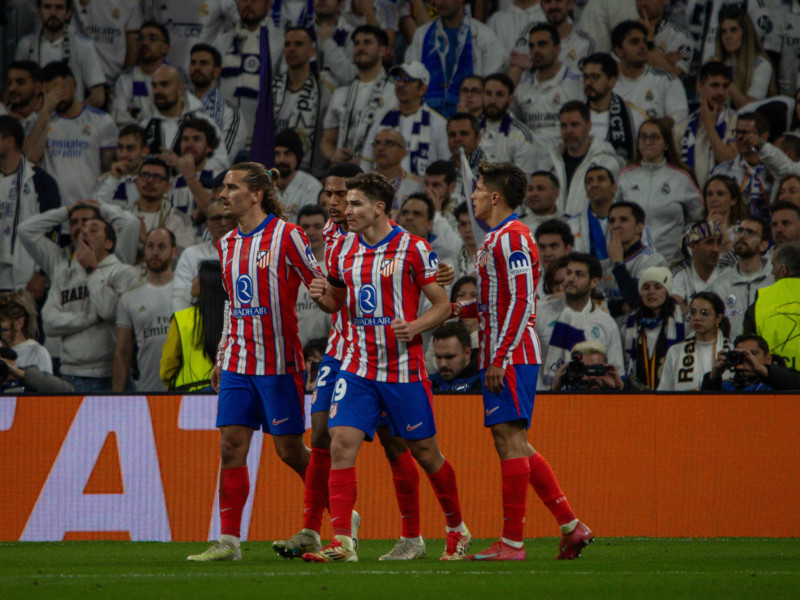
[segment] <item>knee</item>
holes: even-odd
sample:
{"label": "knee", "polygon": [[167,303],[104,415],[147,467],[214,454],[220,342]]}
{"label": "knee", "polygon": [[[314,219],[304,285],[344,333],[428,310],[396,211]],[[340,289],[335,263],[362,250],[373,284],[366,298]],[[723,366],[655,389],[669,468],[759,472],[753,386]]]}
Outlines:
{"label": "knee", "polygon": [[299,436],[282,440],[281,442],[275,444],[276,452],[281,461],[295,469],[302,468],[308,461],[308,456],[309,450],[305,446],[301,438]]}
{"label": "knee", "polygon": [[223,467],[233,463],[238,463],[246,460],[246,453],[247,449],[242,441],[235,437],[231,436],[232,437],[222,437],[220,444],[220,454]]}
{"label": "knee", "polygon": [[404,440],[400,438],[389,437],[381,440],[386,457],[391,462],[396,461],[400,456],[408,450],[408,447]]}
{"label": "knee", "polygon": [[331,437],[326,427],[323,431],[312,430],[311,439],[311,447],[321,449],[329,449],[331,446]]}
{"label": "knee", "polygon": [[410,445],[413,456],[423,470],[427,473],[431,474],[437,472],[444,462],[444,458],[437,446],[423,445]]}

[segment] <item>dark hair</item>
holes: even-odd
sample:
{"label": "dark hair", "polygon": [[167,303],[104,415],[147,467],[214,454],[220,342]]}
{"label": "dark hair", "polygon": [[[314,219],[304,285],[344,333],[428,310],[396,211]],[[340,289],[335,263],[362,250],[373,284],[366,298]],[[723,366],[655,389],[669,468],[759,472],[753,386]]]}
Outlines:
{"label": "dark hair", "polygon": [[628,201],[618,201],[611,205],[609,211],[609,215],[612,210],[620,208],[628,208],[631,212],[636,224],[642,224],[645,222],[646,214],[642,207],[636,203]]}
{"label": "dark hair", "polygon": [[445,177],[445,182],[449,185],[456,181],[456,170],[453,164],[449,161],[441,160],[437,160],[430,164],[425,171],[425,175],[437,176],[444,175]]}
{"label": "dark hair", "polygon": [[389,215],[394,199],[394,188],[388,178],[375,172],[363,173],[346,180],[346,187],[348,191],[353,190],[361,191],[372,203],[383,202],[385,214]]}
{"label": "dark hair", "polygon": [[629,20],[620,23],[612,30],[611,35],[612,49],[621,48],[628,34],[636,30],[640,32],[646,37],[648,32],[644,25],[637,21]]}
{"label": "dark hair", "polygon": [[694,294],[691,299],[690,303],[696,299],[702,299],[710,303],[716,315],[722,315],[723,317],[719,325],[720,330],[726,338],[729,337],[731,330],[731,323],[725,315],[726,310],[724,301],[716,293],[708,291],[702,291]]}
{"label": "dark hair", "polygon": [[190,56],[195,53],[200,52],[205,52],[211,55],[214,67],[221,67],[222,62],[222,58],[221,54],[218,49],[213,46],[209,44],[203,43],[198,43],[191,47]]}
{"label": "dark hair", "polygon": [[796,156],[800,156],[800,138],[796,135],[787,133],[782,136],[783,140],[780,146],[781,150],[788,155],[790,151]]}
{"label": "dark hair", "polygon": [[[675,316],[678,309],[678,304],[674,297],[667,292],[665,301],[659,308],[656,316],[660,318],[662,322],[671,317]],[[635,322],[639,322],[642,319],[648,319],[654,316],[652,312],[644,305],[640,293],[637,297],[634,315]]]}
{"label": "dark hair", "polygon": [[589,122],[591,121],[591,115],[589,107],[587,103],[577,100],[572,100],[565,103],[559,110],[559,117],[565,113],[574,112],[578,112],[584,121]]}
{"label": "dark hair", "polygon": [[530,180],[534,177],[546,177],[556,189],[560,189],[560,183],[558,179],[555,174],[550,171],[543,170],[539,170],[532,173],[528,179]]}
{"label": "dark hair", "polygon": [[20,318],[24,319],[21,331],[24,336],[28,339],[34,338],[38,333],[37,308],[36,303],[31,294],[26,290],[21,288],[16,290],[0,293],[0,318],[6,318],[9,320],[14,321]]}
{"label": "dark hair", "polygon": [[330,166],[325,175],[325,178],[330,177],[339,177],[348,179],[364,172],[359,166],[349,162],[340,162]]}
{"label": "dark hair", "polygon": [[590,55],[580,62],[581,71],[588,64],[595,64],[599,65],[602,72],[609,78],[617,78],[619,74],[618,62],[609,54],[599,52]]}
{"label": "dark hair", "polygon": [[146,166],[155,166],[159,167],[163,169],[166,176],[169,176],[170,168],[165,161],[160,158],[154,157],[148,157],[144,159],[140,168],[141,173],[142,168]]}
{"label": "dark hair", "polygon": [[752,121],[754,124],[759,136],[770,132],[770,127],[767,118],[759,112],[754,111],[739,114],[737,118],[737,123],[743,120]]}
{"label": "dark hair", "polygon": [[492,162],[484,160],[478,165],[478,173],[489,190],[499,192],[508,206],[513,209],[521,205],[525,200],[526,196],[528,179],[524,172],[515,164],[508,162]]}
{"label": "dark hair", "polygon": [[548,234],[557,235],[562,239],[562,243],[566,246],[570,246],[574,245],[574,236],[569,226],[564,221],[554,218],[545,221],[538,226],[534,233],[534,239],[538,242],[541,236]]}
{"label": "dark hair", "polygon": [[794,212],[800,219],[800,207],[791,202],[783,200],[785,201],[777,201],[772,204],[770,208],[770,214],[774,214],[776,211],[783,210],[790,210]]}
{"label": "dark hair", "polygon": [[421,192],[416,192],[411,194],[402,202],[400,210],[409,202],[407,201],[416,200],[425,203],[427,210],[428,220],[431,221],[435,218],[435,207],[430,197],[425,194]]}
{"label": "dark hair", "polygon": [[126,136],[134,136],[138,138],[142,147],[146,146],[146,133],[144,129],[138,125],[134,123],[130,123],[122,127],[119,132],[118,139]]}
{"label": "dark hair", "polygon": [[140,31],[146,28],[153,28],[158,30],[162,35],[167,45],[171,43],[169,31],[165,26],[158,22],[154,20],[148,20],[143,22],[139,29]]}
{"label": "dark hair", "polygon": [[544,293],[549,295],[553,293],[553,286],[556,272],[562,268],[566,268],[569,261],[569,255],[558,258],[552,261],[543,274],[544,280],[542,285]]}
{"label": "dark hair", "polygon": [[207,145],[210,150],[214,150],[217,146],[219,142],[215,128],[208,120],[197,117],[189,117],[182,120],[179,129],[176,139],[180,140],[185,130],[190,128],[200,132],[205,136]]}
{"label": "dark hair", "polygon": [[316,351],[324,356],[326,352],[327,346],[327,337],[322,337],[309,340],[303,348],[303,352],[304,360],[308,361],[309,357],[312,352]]}
{"label": "dark hair", "polygon": [[98,209],[94,206],[83,202],[79,202],[69,207],[68,208],[68,216],[71,216],[77,210],[91,210],[95,216],[90,218],[100,217]]}
{"label": "dark hair", "polygon": [[599,260],[591,254],[583,253],[573,252],[567,255],[568,260],[567,263],[577,262],[586,266],[590,279],[596,278],[601,279],[603,274],[603,269]]}
{"label": "dark hair", "polygon": [[461,288],[465,285],[471,283],[477,287],[477,280],[475,276],[469,275],[465,275],[456,280],[453,284],[450,296],[450,301],[454,302]]}
{"label": "dark hair", "polygon": [[21,150],[24,142],[25,136],[24,126],[14,117],[10,115],[2,115],[0,118],[0,137],[5,138],[11,137],[14,141],[17,150]]}
{"label": "dark hair", "polygon": [[356,35],[361,34],[373,35],[377,39],[379,46],[387,47],[389,44],[388,36],[385,30],[375,25],[365,24],[366,25],[361,25],[356,28],[351,35],[351,40],[355,40]]}
{"label": "dark hair", "polygon": [[459,88],[467,81],[470,80],[476,80],[480,82],[481,84],[482,89],[484,84],[484,78],[479,75],[472,74],[464,77]]}
{"label": "dark hair", "polygon": [[490,81],[497,81],[502,85],[507,88],[509,95],[513,95],[515,89],[515,85],[513,81],[507,74],[502,72],[497,72],[499,73],[494,73],[487,76],[483,79],[484,87]]}
{"label": "dark hair", "polygon": [[[71,11],[73,7],[73,0],[65,0],[66,9]],[[37,0],[36,5],[37,3],[37,7],[41,8],[42,0]]]}
{"label": "dark hair", "polygon": [[305,205],[300,208],[296,220],[298,224],[302,216],[303,217],[322,216],[324,221],[327,221],[328,217],[328,214],[326,210],[320,206],[315,204],[311,204],[309,205]]}
{"label": "dark hair", "polygon": [[753,222],[757,224],[761,227],[761,241],[765,241],[769,242],[771,238],[771,225],[765,220],[761,218],[754,216],[747,215],[740,222],[748,221]]}
{"label": "dark hair", "polygon": [[641,164],[642,160],[642,156],[639,147],[638,140],[644,125],[651,125],[657,128],[665,146],[664,157],[667,163],[687,173],[695,184],[696,186],[698,182],[693,171],[689,166],[682,162],[680,155],[676,147],[674,139],[670,128],[663,119],[657,118],[649,118],[641,124],[637,133],[637,142],[634,149],[633,163]]}
{"label": "dark hair", "polygon": [[307,35],[313,47],[316,43],[316,38],[314,34],[310,29],[298,25],[296,26],[292,26],[287,28],[284,32],[284,36],[289,33],[295,31],[301,31]]}
{"label": "dark hair", "polygon": [[104,225],[104,232],[106,239],[112,241],[112,246],[108,254],[113,254],[116,248],[117,238],[116,232],[111,224],[103,218],[99,213],[87,220],[96,220],[100,222]]}
{"label": "dark hair", "polygon": [[606,167],[600,164],[592,163],[588,168],[584,177],[584,184],[586,176],[591,172],[599,170],[605,172],[611,183],[614,184],[615,182],[615,177],[613,173]]}
{"label": "dark hair", "polygon": [[469,210],[466,201],[457,205],[454,209],[454,217],[457,222],[462,214],[469,214]]}
{"label": "dark hair", "polygon": [[465,325],[461,321],[454,321],[445,323],[433,331],[432,336],[433,340],[440,340],[452,337],[456,337],[463,349],[464,348],[471,348],[471,336]]}
{"label": "dark hair", "polygon": [[726,225],[731,226],[745,218],[747,214],[747,211],[739,184],[734,178],[724,175],[714,175],[708,179],[702,190],[702,194],[704,206],[704,218],[708,219],[708,209],[705,200],[708,188],[712,182],[719,181],[723,184],[733,200],[735,201],[731,209],[728,224]]}
{"label": "dark hair", "polygon": [[18,61],[12,61],[9,65],[6,74],[12,69],[19,70],[23,70],[27,72],[35,82],[42,82],[42,70],[39,64],[30,60],[20,60]]}
{"label": "dark hair", "polygon": [[475,116],[470,113],[462,112],[457,112],[447,119],[447,125],[449,128],[449,124],[455,121],[459,121],[466,120],[470,122],[470,125],[474,133],[477,135],[480,133],[480,125],[478,120]]}
{"label": "dark hair", "polygon": [[701,84],[706,82],[710,78],[716,76],[721,76],[725,78],[730,82],[732,81],[732,69],[728,66],[721,62],[715,61],[710,61],[701,66],[698,73],[698,80]]}
{"label": "dark hair", "polygon": [[792,277],[800,277],[800,242],[795,241],[782,243],[775,251],[772,260],[773,264],[779,264],[785,266],[787,270],[787,276]]}
{"label": "dark hair", "polygon": [[175,234],[172,230],[166,227],[155,227],[149,231],[146,235],[146,239],[150,237],[154,232],[161,231],[166,231],[167,233],[173,248],[177,247],[177,243]]}
{"label": "dark hair", "polygon": [[200,263],[198,274],[200,286],[200,293],[197,300],[194,324],[194,337],[193,342],[195,348],[202,348],[203,354],[214,364],[223,329],[224,311],[224,305],[228,298],[223,285],[220,261],[204,261]]}
{"label": "dark hair", "polygon": [[756,334],[743,334],[736,337],[733,342],[733,345],[736,346],[743,342],[750,341],[756,342],[760,350],[765,354],[769,354],[770,350],[769,346],[766,340],[762,337]]}
{"label": "dark hair", "polygon": [[276,182],[279,178],[280,174],[277,169],[267,169],[264,165],[254,162],[241,162],[230,167],[229,171],[242,171],[246,173],[242,179],[250,191],[262,191],[261,207],[265,214],[273,214],[278,218],[284,218],[283,207],[277,197]]}
{"label": "dark hair", "polygon": [[53,61],[43,67],[41,73],[42,81],[48,83],[58,78],[74,78],[73,72],[65,62],[61,61]]}
{"label": "dark hair", "polygon": [[557,29],[552,25],[546,22],[540,22],[530,29],[528,33],[528,39],[533,34],[543,31],[548,32],[550,36],[553,43],[556,46],[560,45],[561,41],[560,35]]}

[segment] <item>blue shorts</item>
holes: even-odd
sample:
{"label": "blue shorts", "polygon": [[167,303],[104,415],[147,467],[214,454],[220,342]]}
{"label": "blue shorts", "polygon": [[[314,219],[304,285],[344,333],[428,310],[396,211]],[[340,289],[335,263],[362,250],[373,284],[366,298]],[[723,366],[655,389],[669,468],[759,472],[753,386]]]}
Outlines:
{"label": "blue shorts", "polygon": [[304,396],[303,373],[261,376],[239,374],[223,370],[221,377],[216,426],[242,425],[274,435],[290,435],[303,434],[305,430],[304,413]]}
{"label": "blue shorts", "polygon": [[311,403],[311,414],[318,412],[328,412],[333,394],[336,381],[341,365],[341,361],[331,356],[326,354],[323,358],[320,364]]}
{"label": "blue shorts", "polygon": [[530,427],[534,403],[539,365],[511,365],[506,370],[504,381],[504,386],[499,394],[489,391],[485,384],[485,369],[481,369],[480,374],[483,388],[484,418],[484,425],[488,427],[495,424],[516,421],[524,419]]}
{"label": "blue shorts", "polygon": [[381,413],[385,412],[392,435],[412,440],[429,438],[436,434],[432,405],[432,386],[429,380],[409,383],[388,383],[376,382],[342,371],[338,376],[329,411],[328,427],[347,426],[364,431],[367,440],[372,440],[377,425],[384,424],[381,420]]}

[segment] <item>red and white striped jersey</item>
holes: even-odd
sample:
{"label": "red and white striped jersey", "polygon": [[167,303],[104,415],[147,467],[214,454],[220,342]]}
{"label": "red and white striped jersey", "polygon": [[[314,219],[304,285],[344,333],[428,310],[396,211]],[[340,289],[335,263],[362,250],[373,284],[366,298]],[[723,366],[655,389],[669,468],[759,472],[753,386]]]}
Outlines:
{"label": "red and white striped jersey", "polygon": [[339,239],[334,249],[329,266],[329,276],[343,282],[347,288],[346,304],[347,317],[345,337],[346,347],[341,369],[373,381],[392,383],[403,383],[426,380],[427,376],[421,334],[408,343],[398,341],[390,324],[396,317],[408,321],[416,320],[423,286],[435,282],[438,258],[425,241],[395,225],[390,234],[376,246],[370,246],[363,241],[360,234],[348,235]]}
{"label": "red and white striped jersey", "polygon": [[503,368],[513,364],[538,364],[542,362],[539,341],[534,328],[535,320],[535,294],[540,272],[538,252],[529,228],[518,220],[516,213],[487,233],[483,244],[476,254],[478,307],[480,325],[479,334],[479,368],[486,368],[491,365]]}
{"label": "red and white striped jersey", "polygon": [[[327,345],[326,354],[340,361],[343,359],[346,344],[343,337],[344,325],[347,315],[347,309],[346,307],[332,315],[332,326]],[[326,267],[330,273],[330,265],[332,252],[338,240],[342,237],[347,235],[347,232],[343,230],[341,226],[329,219],[323,230],[323,235],[325,242],[325,253]]]}
{"label": "red and white striped jersey", "polygon": [[304,370],[303,349],[298,336],[298,327],[295,307],[300,283],[308,285],[313,278],[324,276],[312,253],[307,237],[299,227],[270,215],[250,234],[240,234],[238,227],[223,237],[218,244],[222,268],[223,282],[230,299],[230,319],[228,327],[228,337],[222,368],[239,374],[264,375],[295,373]]}

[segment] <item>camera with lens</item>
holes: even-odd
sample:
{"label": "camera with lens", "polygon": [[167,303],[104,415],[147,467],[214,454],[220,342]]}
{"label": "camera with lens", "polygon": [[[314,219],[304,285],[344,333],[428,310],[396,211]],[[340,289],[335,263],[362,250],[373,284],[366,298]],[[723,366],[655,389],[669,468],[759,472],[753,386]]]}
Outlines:
{"label": "camera with lens", "polygon": [[571,354],[571,360],[567,365],[564,375],[564,387],[569,388],[591,387],[586,380],[587,377],[600,376],[606,375],[609,368],[605,365],[587,365],[583,363],[583,356],[581,352],[574,350]]}
{"label": "camera with lens", "polygon": [[[16,352],[8,346],[1,342],[0,343],[0,357],[7,360],[15,360],[19,357]],[[7,380],[9,376],[9,366],[4,362],[0,360],[0,385]]]}
{"label": "camera with lens", "polygon": [[725,357],[725,364],[727,368],[731,368],[745,363],[746,359],[744,353],[740,351],[735,350],[731,350],[726,352]]}

